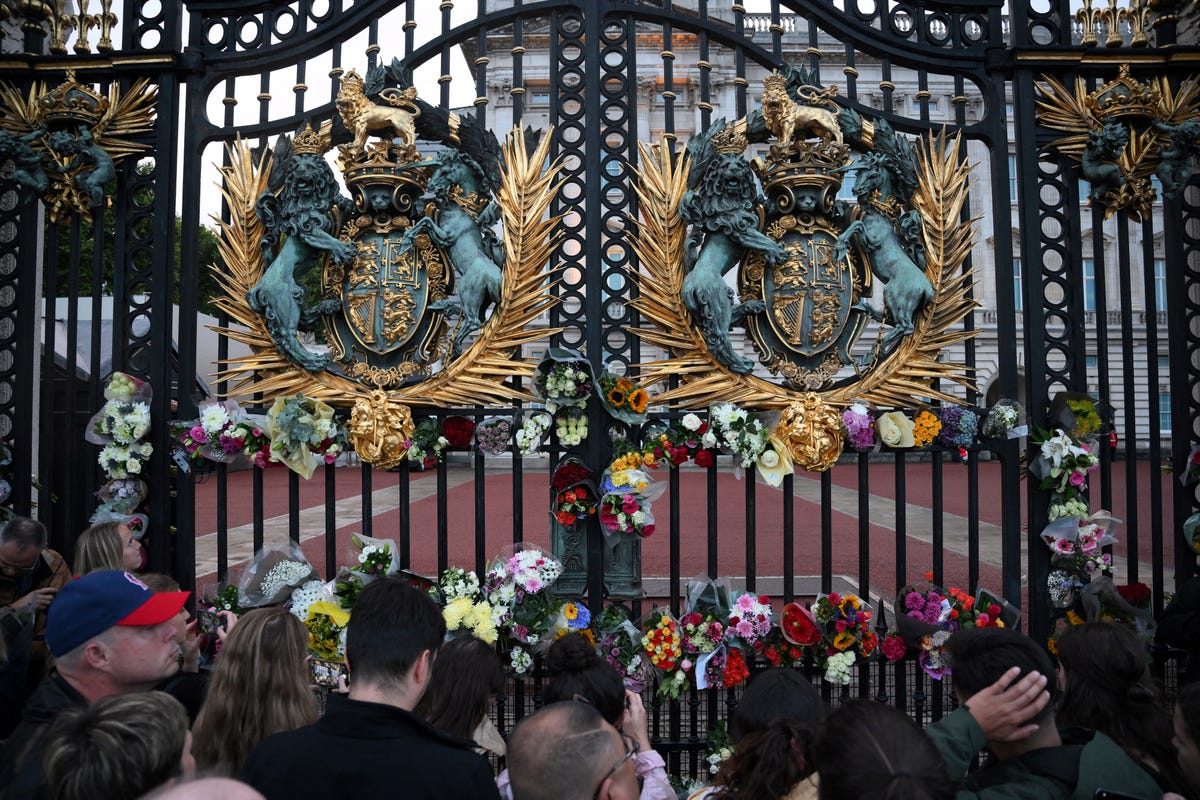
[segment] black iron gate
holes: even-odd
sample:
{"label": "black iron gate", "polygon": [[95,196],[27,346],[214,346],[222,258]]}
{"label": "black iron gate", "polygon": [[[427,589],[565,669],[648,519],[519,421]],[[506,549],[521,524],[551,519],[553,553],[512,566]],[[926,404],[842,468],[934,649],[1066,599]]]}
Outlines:
{"label": "black iron gate", "polygon": [[[1133,2],[1121,15],[1072,11],[1070,3],[854,3],[661,3],[608,0],[429,4],[394,0],[262,2],[128,0],[118,11],[113,42],[101,41],[100,21],[109,11],[41,15],[28,3],[10,19],[0,80],[26,89],[36,79],[55,85],[71,69],[79,81],[102,88],[147,76],[157,88],[157,125],[140,139],[145,156],[122,161],[105,214],[56,223],[9,181],[0,206],[0,431],[12,450],[13,509],[48,521],[55,546],[68,553],[92,510],[100,473],[82,427],[101,402],[100,379],[115,368],[152,382],[155,454],[149,462],[150,563],[190,584],[224,579],[240,555],[281,531],[294,541],[322,540],[327,574],[340,560],[336,535],[350,513],[365,534],[380,526],[398,536],[404,565],[432,573],[453,562],[481,569],[499,539],[516,542],[543,535],[546,462],[464,453],[429,475],[380,473],[367,466],[323,470],[323,485],[220,468],[200,482],[173,467],[167,420],[195,416],[196,402],[229,388],[209,375],[230,352],[226,338],[206,350],[203,246],[208,217],[228,214],[213,186],[226,147],[240,138],[253,143],[332,119],[339,75],[399,58],[413,68],[427,100],[472,116],[499,134],[524,125],[554,131],[551,157],[563,159],[563,184],[554,205],[563,236],[551,262],[561,303],[543,322],[558,332],[546,343],[583,349],[595,367],[612,362],[627,371],[656,356],[634,336],[637,261],[628,237],[643,142],[665,138],[676,147],[720,117],[740,118],[756,107],[762,78],[781,63],[807,66],[822,85],[838,84],[843,104],[915,136],[945,129],[963,134],[977,171],[964,218],[982,217],[971,261],[980,308],[963,323],[978,334],[953,355],[974,369],[977,390],[960,392],[961,401],[981,407],[1014,397],[1042,424],[1057,390],[1089,391],[1114,409],[1114,437],[1104,441],[1092,502],[1126,521],[1116,553],[1120,575],[1152,586],[1154,609],[1195,567],[1180,524],[1200,503],[1167,469],[1187,457],[1197,433],[1200,334],[1193,323],[1200,279],[1200,186],[1154,202],[1140,220],[1088,204],[1076,166],[1044,149],[1060,135],[1038,123],[1034,87],[1047,75],[1096,90],[1128,64],[1135,79],[1163,75],[1174,86],[1200,70],[1200,49],[1170,14]],[[728,482],[725,463],[694,481],[669,472],[664,532],[644,553],[645,591],[674,605],[691,574],[727,575],[784,599],[841,588],[884,599],[927,570],[970,587],[987,585],[1024,606],[1031,633],[1045,636],[1049,610],[1043,590],[1050,558],[1037,537],[1047,520],[1048,495],[1022,480],[1022,439],[956,457],[941,451],[847,456],[830,472],[786,478],[780,490]],[[913,667],[862,666],[852,691],[939,715],[944,699]],[[655,718],[666,750],[700,752],[704,720],[718,711],[716,697],[695,696]],[[600,534],[590,532],[587,587],[594,604],[604,595]],[[501,489],[474,492],[467,517],[447,498],[464,480],[481,488],[497,472],[507,476]],[[592,435],[583,456],[593,465],[606,461],[608,439]],[[414,525],[414,508],[427,494],[435,509]],[[590,427],[603,431],[605,416],[594,406]],[[446,409],[478,418],[498,409]]]}

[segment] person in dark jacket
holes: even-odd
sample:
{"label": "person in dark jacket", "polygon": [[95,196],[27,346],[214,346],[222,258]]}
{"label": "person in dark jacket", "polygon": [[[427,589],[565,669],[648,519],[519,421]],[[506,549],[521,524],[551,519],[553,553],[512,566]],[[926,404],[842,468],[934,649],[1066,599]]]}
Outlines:
{"label": "person in dark jacket", "polygon": [[189,592],[154,593],[130,573],[109,571],[93,573],[63,586],[49,611],[45,639],[57,664],[25,706],[22,721],[6,743],[0,765],[0,800],[22,800],[41,796],[44,779],[42,759],[46,733],[63,710],[83,707],[112,696],[150,690],[179,670],[179,650],[174,619],[187,600]]}
{"label": "person in dark jacket", "polygon": [[63,557],[47,546],[47,531],[40,521],[16,516],[0,529],[0,626],[7,643],[8,661],[0,675],[0,709],[8,712],[0,715],[0,741],[9,736],[19,717],[17,711],[42,679],[46,669],[47,652],[44,637],[47,610],[56,593],[72,576]]}
{"label": "person in dark jacket", "polygon": [[473,744],[442,733],[411,713],[429,684],[436,652],[447,630],[440,609],[431,598],[397,575],[375,580],[361,592],[347,629],[346,662],[351,677],[349,698],[330,696],[324,717],[312,725],[268,737],[252,751],[242,770],[242,778],[270,800],[322,799],[398,796],[411,800],[499,798],[488,761],[473,751]]}
{"label": "person in dark jacket", "polygon": [[[1057,674],[1045,649],[1018,631],[999,628],[984,628],[955,632],[947,644],[955,692],[962,706],[926,729],[945,760],[951,778],[959,782],[958,800],[969,798],[1051,800],[1091,800],[1098,789],[1147,800],[1159,800],[1163,793],[1153,778],[1130,759],[1116,743],[1101,733],[1093,733],[1085,740],[1064,744],[1055,726],[1051,698],[1057,694]],[[985,746],[993,756],[985,767],[969,772],[973,759]]]}
{"label": "person in dark jacket", "polygon": [[1188,655],[1184,671],[1181,677],[1181,684],[1200,682],[1200,574],[1184,582],[1162,613],[1157,622],[1155,638],[1160,643],[1186,651]]}

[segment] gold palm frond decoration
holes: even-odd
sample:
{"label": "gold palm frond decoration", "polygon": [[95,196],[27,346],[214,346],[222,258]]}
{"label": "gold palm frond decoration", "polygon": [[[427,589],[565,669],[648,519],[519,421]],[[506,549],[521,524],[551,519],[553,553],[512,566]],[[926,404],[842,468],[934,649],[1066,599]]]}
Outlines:
{"label": "gold palm frond decoration", "polygon": [[[820,393],[825,403],[842,406],[858,400],[881,406],[909,405],[928,400],[959,402],[953,396],[931,387],[934,380],[972,387],[967,364],[939,360],[939,351],[972,338],[977,332],[963,329],[960,323],[979,304],[970,297],[971,273],[963,268],[971,248],[974,221],[960,218],[970,189],[968,178],[970,167],[963,160],[960,135],[949,139],[945,133],[923,140],[918,153],[920,183],[911,203],[921,215],[927,260],[926,274],[935,289],[934,299],[917,315],[915,331],[870,371],[854,382]],[[668,349],[671,357],[641,365],[641,378],[646,384],[679,376],[681,385],[656,396],[655,401],[670,406],[700,408],[718,400],[761,409],[782,409],[797,399],[797,393],[752,375],[739,375],[727,370],[709,351],[699,328],[681,301],[686,227],[677,210],[687,187],[688,160],[684,157],[673,160],[665,143],[642,147],[640,180],[636,189],[643,218],[633,223],[633,246],[644,272],[638,276],[639,297],[630,303],[654,327],[630,328],[644,342]]]}
{"label": "gold palm frond decoration", "polygon": [[[531,378],[537,363],[512,358],[517,348],[562,330],[533,327],[532,323],[559,301],[549,293],[545,266],[558,242],[554,230],[561,218],[546,216],[560,185],[557,181],[558,162],[543,171],[552,137],[545,134],[534,151],[527,155],[523,131],[513,130],[504,144],[500,187],[496,195],[504,225],[505,262],[502,298],[469,347],[432,378],[388,392],[388,400],[397,404],[441,406],[492,405],[532,399],[528,392],[513,387],[512,378]],[[223,362],[228,365],[216,378],[235,381],[228,395],[259,394],[264,401],[297,393],[335,405],[351,405],[358,399],[371,397],[372,387],[329,372],[309,372],[295,366],[277,351],[261,316],[248,306],[245,295],[257,282],[264,268],[260,245],[264,229],[253,210],[256,199],[267,188],[271,165],[265,157],[255,162],[246,144],[240,141],[230,149],[230,165],[223,169],[223,191],[231,212],[231,222],[220,222],[220,252],[225,268],[212,264],[224,293],[215,304],[242,327],[213,327],[216,332],[247,345],[253,353]]]}

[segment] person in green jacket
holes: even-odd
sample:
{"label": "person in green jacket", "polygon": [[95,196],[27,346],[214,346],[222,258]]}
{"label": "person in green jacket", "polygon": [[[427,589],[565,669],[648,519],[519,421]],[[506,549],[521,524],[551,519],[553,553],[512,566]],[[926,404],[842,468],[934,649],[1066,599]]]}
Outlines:
{"label": "person in green jacket", "polygon": [[[1045,649],[1018,631],[1000,628],[983,628],[956,632],[947,643],[954,688],[961,707],[926,729],[946,762],[951,778],[959,783],[958,800],[977,798],[991,800],[1054,799],[1091,800],[1098,789],[1144,800],[1159,800],[1163,794],[1154,779],[1138,766],[1112,740],[1102,734],[1091,735],[1088,740],[1065,745],[1055,726],[1052,699],[1057,693],[1056,671]],[[969,771],[975,757],[985,746],[992,756],[983,768]]]}

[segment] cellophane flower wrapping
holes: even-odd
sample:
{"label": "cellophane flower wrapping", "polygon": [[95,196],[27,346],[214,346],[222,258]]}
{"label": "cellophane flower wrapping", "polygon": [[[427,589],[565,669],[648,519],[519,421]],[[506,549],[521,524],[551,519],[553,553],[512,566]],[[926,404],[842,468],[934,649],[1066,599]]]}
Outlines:
{"label": "cellophane flower wrapping", "polygon": [[515,435],[515,440],[518,448],[518,452],[522,455],[531,455],[538,452],[550,428],[553,424],[553,418],[549,413],[541,412],[535,412],[525,418]]}
{"label": "cellophane flower wrapping", "polygon": [[594,380],[590,363],[577,352],[561,348],[550,348],[535,370],[533,381],[534,394],[545,401],[546,408],[552,413],[560,408],[585,406],[593,390]]}
{"label": "cellophane flower wrapping", "polygon": [[481,421],[476,427],[474,433],[475,442],[480,451],[488,455],[499,455],[510,451],[513,438],[514,428],[511,418],[503,417],[490,417]]}
{"label": "cellophane flower wrapping", "polygon": [[868,407],[861,403],[853,403],[843,411],[842,419],[847,445],[859,451],[868,451],[874,449],[876,442],[875,420]]}
{"label": "cellophane flower wrapping", "polygon": [[620,674],[627,689],[640,693],[653,681],[653,671],[650,667],[642,643],[642,632],[635,627],[622,606],[610,605],[594,618],[593,624],[596,634],[597,645],[604,660]]}
{"label": "cellophane flower wrapping", "polygon": [[1019,438],[1028,434],[1024,409],[1015,400],[1007,399],[1000,399],[989,410],[980,428],[983,436],[994,439],[1004,439]]}
{"label": "cellophane flower wrapping", "polygon": [[602,405],[608,414],[619,421],[632,425],[644,424],[649,397],[645,389],[632,379],[604,370],[598,380]]}
{"label": "cellophane flower wrapping", "polygon": [[690,687],[689,674],[694,668],[694,659],[688,658],[683,649],[682,634],[679,623],[669,609],[656,609],[648,614],[640,627],[643,632],[641,642],[645,659],[655,671],[658,681],[657,693],[660,697],[676,699]]}
{"label": "cellophane flower wrapping", "polygon": [[286,549],[266,548],[258,551],[243,572],[239,580],[239,603],[245,608],[275,605],[288,599],[295,588],[315,577],[314,570],[297,543],[290,541]]}
{"label": "cellophane flower wrapping", "polygon": [[529,653],[534,648],[547,646],[550,630],[560,608],[556,603],[552,593],[552,586],[562,572],[562,564],[536,546],[522,543],[492,559],[483,579],[482,596],[492,607],[494,622],[503,647],[510,650],[520,645]]}
{"label": "cellophane flower wrapping", "polygon": [[1029,473],[1040,480],[1040,488],[1053,494],[1051,503],[1060,505],[1073,499],[1087,490],[1087,474],[1099,465],[1099,459],[1094,452],[1095,446],[1078,442],[1062,429],[1050,431],[1039,430],[1032,440],[1038,448],[1037,454],[1029,466]]}
{"label": "cellophane flower wrapping", "polygon": [[334,417],[334,408],[324,403],[298,394],[293,396],[277,398],[267,414],[268,433],[271,440],[271,456],[308,480],[319,463],[332,463],[341,451],[340,432]]}
{"label": "cellophane flower wrapping", "polygon": [[713,445],[734,456],[735,463],[745,469],[754,466],[759,456],[766,447],[769,439],[770,431],[755,415],[731,403],[720,403],[711,407],[709,412],[710,432],[713,438]]}

